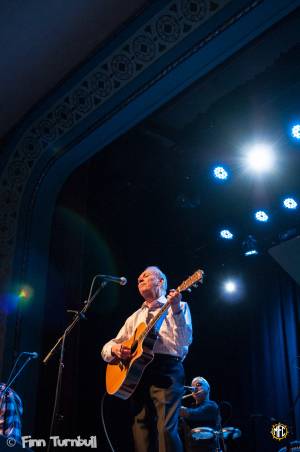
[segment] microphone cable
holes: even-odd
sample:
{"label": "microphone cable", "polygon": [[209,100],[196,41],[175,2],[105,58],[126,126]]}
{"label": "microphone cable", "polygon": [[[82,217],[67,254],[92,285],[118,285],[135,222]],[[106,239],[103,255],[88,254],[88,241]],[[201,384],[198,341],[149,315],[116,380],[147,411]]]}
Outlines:
{"label": "microphone cable", "polygon": [[105,435],[107,441],[109,445],[112,452],[116,452],[115,449],[114,449],[109,437],[105,423],[104,414],[104,401],[106,397],[107,393],[106,390],[101,399],[101,420]]}
{"label": "microphone cable", "polygon": [[19,360],[23,354],[23,353],[24,352],[20,353],[15,361],[11,371],[8,378],[6,385],[9,386],[11,380],[15,369]]}
{"label": "microphone cable", "polygon": [[8,381],[6,384],[6,387],[4,391],[2,392],[6,392],[7,388],[11,386],[11,385],[16,379],[22,371],[23,369],[32,358],[33,357],[29,355],[29,359],[28,357],[27,359],[18,370],[14,376],[13,374],[14,370],[15,370],[21,356],[26,355],[26,352],[21,352],[18,356],[11,371],[9,376]]}

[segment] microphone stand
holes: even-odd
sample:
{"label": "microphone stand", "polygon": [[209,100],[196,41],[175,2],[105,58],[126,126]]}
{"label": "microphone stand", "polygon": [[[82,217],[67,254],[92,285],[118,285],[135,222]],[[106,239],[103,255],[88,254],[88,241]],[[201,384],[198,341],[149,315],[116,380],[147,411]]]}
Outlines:
{"label": "microphone stand", "polygon": [[86,319],[85,314],[92,302],[103,288],[107,285],[107,281],[102,281],[99,287],[91,297],[91,295],[94,284],[96,280],[99,275],[97,275],[93,278],[88,298],[84,303],[83,308],[79,311],[66,311],[68,312],[72,312],[75,314],[73,319],[62,335],[55,344],[43,360],[43,364],[46,364],[50,358],[54,353],[60,344],[60,354],[56,386],[55,395],[54,405],[51,422],[47,452],[50,452],[51,446],[50,439],[53,433],[56,420],[58,416],[59,400],[60,400],[61,390],[62,376],[64,365],[64,355],[65,341],[67,336],[81,319]]}
{"label": "microphone stand", "polygon": [[1,391],[1,395],[2,397],[0,407],[0,411],[1,413],[1,409],[4,402],[5,394],[22,371],[31,359],[33,359],[33,357],[31,356],[27,356],[27,358],[23,364],[13,378],[11,378],[15,367],[19,359],[23,353],[21,353],[18,357],[14,365],[8,380],[7,384],[5,384],[5,388]]}

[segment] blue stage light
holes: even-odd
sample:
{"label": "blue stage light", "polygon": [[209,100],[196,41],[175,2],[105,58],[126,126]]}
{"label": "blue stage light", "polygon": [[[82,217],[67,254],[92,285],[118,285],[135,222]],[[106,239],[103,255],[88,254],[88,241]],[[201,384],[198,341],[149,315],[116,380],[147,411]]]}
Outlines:
{"label": "blue stage light", "polygon": [[220,236],[224,239],[231,240],[229,239],[233,239],[233,234],[228,230],[221,230],[220,232]]}
{"label": "blue stage light", "polygon": [[292,137],[298,140],[300,140],[300,124],[297,124],[293,125],[291,129],[291,133]]}
{"label": "blue stage light", "polygon": [[249,250],[244,253],[245,256],[257,255],[258,253],[259,252],[255,249],[251,249],[253,250]]}
{"label": "blue stage light", "polygon": [[267,222],[269,219],[269,217],[266,212],[262,211],[258,211],[255,213],[255,217],[257,221],[263,222]]}
{"label": "blue stage light", "polygon": [[213,172],[216,179],[223,180],[223,181],[227,179],[228,177],[228,173],[225,169],[225,168],[221,166],[218,166],[214,168]]}
{"label": "blue stage light", "polygon": [[288,209],[296,209],[298,205],[298,203],[292,198],[286,198],[283,202],[284,207]]}

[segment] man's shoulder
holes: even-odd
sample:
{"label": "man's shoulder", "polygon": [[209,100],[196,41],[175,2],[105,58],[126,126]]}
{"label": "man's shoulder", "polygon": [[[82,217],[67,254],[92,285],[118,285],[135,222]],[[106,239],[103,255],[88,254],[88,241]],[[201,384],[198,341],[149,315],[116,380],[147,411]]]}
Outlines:
{"label": "man's shoulder", "polygon": [[136,318],[139,313],[144,309],[143,305],[138,308],[138,309],[128,316],[126,322],[127,322]]}
{"label": "man's shoulder", "polygon": [[208,400],[204,402],[206,405],[208,407],[212,409],[216,409],[217,411],[218,407],[218,404],[214,401],[212,400]]}

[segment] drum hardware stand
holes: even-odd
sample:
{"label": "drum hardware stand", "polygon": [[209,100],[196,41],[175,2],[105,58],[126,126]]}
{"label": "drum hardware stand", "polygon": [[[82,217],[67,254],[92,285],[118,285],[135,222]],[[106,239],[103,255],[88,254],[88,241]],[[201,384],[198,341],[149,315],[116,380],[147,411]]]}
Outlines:
{"label": "drum hardware stand", "polygon": [[[217,430],[215,431],[216,437],[216,445],[215,452],[224,452],[222,448],[221,450],[220,443],[222,440],[222,442],[224,446],[223,434],[221,421],[220,410],[218,411],[218,415]],[[221,441],[219,440],[221,439]]]}
{"label": "drum hardware stand", "polygon": [[70,312],[74,314],[73,320],[71,321],[70,325],[68,325],[63,334],[58,340],[46,356],[43,361],[44,364],[46,364],[51,356],[52,356],[60,344],[60,356],[59,360],[58,371],[55,394],[54,404],[51,422],[47,452],[49,452],[51,448],[50,438],[53,434],[55,423],[59,417],[62,418],[62,417],[58,415],[59,404],[61,392],[62,374],[64,366],[64,355],[65,341],[67,336],[79,321],[82,319],[86,320],[85,314],[90,306],[92,302],[103,288],[107,285],[107,281],[103,280],[98,288],[92,296],[92,292],[95,282],[99,275],[96,275],[93,279],[90,289],[88,299],[84,301],[84,307],[79,311],[71,310],[66,312]]}

